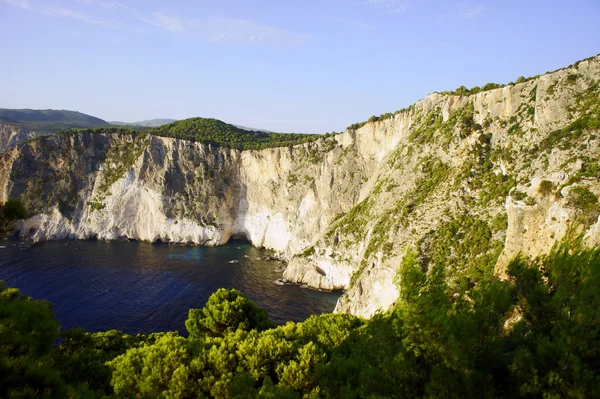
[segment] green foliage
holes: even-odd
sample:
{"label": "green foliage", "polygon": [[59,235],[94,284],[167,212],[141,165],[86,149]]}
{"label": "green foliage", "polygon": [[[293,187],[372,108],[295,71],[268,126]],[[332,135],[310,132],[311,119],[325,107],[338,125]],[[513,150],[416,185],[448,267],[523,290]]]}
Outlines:
{"label": "green foliage", "polygon": [[148,337],[141,335],[133,336],[114,330],[105,332],[89,333],[80,328],[76,328],[60,334],[61,344],[57,346],[54,355],[57,367],[64,379],[76,387],[80,392],[95,391],[109,394],[113,392],[111,384],[112,370],[106,363],[123,354],[127,350],[149,342],[153,342],[161,334],[153,334]]}
{"label": "green foliage", "polygon": [[96,211],[101,210],[105,208],[105,204],[97,201],[92,201],[88,202],[88,204],[90,207],[92,211]]}
{"label": "green foliage", "polygon": [[492,232],[502,231],[506,231],[508,226],[508,218],[506,213],[502,213],[492,219],[491,226]]}
{"label": "green foliage", "polygon": [[455,177],[455,186],[467,185],[471,191],[479,192],[479,203],[484,206],[495,201],[504,200],[512,187],[516,185],[514,177],[509,175],[505,175],[499,171],[495,170],[495,164],[498,159],[510,160],[511,156],[508,151],[499,149],[492,149],[491,144],[492,134],[480,134],[471,154],[471,158],[466,158],[463,163],[461,170]]}
{"label": "green foliage", "polygon": [[9,220],[14,220],[23,219],[27,216],[27,212],[25,208],[19,199],[8,199],[5,204],[2,205],[1,209],[4,217]]}
{"label": "green foliage", "polygon": [[586,223],[591,223],[595,222],[600,214],[600,205],[598,199],[598,197],[587,188],[580,186],[575,186],[570,189],[567,204],[570,206],[579,210]]}
{"label": "green foliage", "polygon": [[413,130],[409,136],[409,140],[420,144],[429,143],[433,142],[436,134],[441,128],[444,124],[443,119],[441,113],[435,112],[429,112],[423,120],[419,127]]}
{"label": "green foliage", "polygon": [[342,235],[354,237],[359,237],[365,224],[368,222],[370,216],[370,212],[373,205],[373,199],[368,197],[353,207],[344,215],[335,222],[332,225],[326,235],[328,239],[332,238],[336,232]]}
{"label": "green foliage", "polygon": [[245,150],[254,150],[277,147],[282,147],[315,141],[324,137],[330,137],[331,134],[324,135],[292,133],[277,133],[245,130],[216,119],[208,118],[191,118],[152,128],[137,126],[131,126],[127,127],[110,125],[93,128],[64,130],[59,133],[71,135],[85,133],[130,135],[143,137],[149,135],[169,137],[234,149]]}
{"label": "green foliage", "polygon": [[538,188],[538,192],[543,195],[546,196],[550,194],[554,191],[554,184],[550,181],[546,180],[542,180],[539,185]]}
{"label": "green foliage", "polygon": [[[119,141],[117,145],[111,146],[106,156],[105,163],[105,168],[102,175],[103,179],[102,183],[99,188],[100,193],[104,193],[131,168],[137,159],[138,159],[149,144],[149,137],[145,134],[133,133],[131,136],[131,141]],[[98,210],[103,209],[103,205],[101,201],[92,201],[90,204],[93,210]]]}
{"label": "green foliage", "polygon": [[[77,329],[64,333],[60,344],[51,346],[58,333],[58,326],[47,303],[23,297],[14,289],[0,288],[0,396],[5,397],[116,397],[189,398],[204,397],[227,398],[361,398],[365,397],[448,398],[582,398],[595,397],[600,387],[600,290],[600,249],[582,250],[577,243],[555,247],[550,255],[531,261],[517,258],[508,265],[509,281],[501,281],[490,275],[466,289],[457,289],[452,280],[454,265],[467,250],[466,245],[479,235],[487,236],[483,223],[463,218],[443,229],[457,255],[440,250],[428,271],[420,264],[425,254],[408,250],[398,271],[399,297],[393,308],[366,321],[347,314],[327,314],[265,330],[230,329],[220,334],[200,334],[186,339],[173,332],[134,337],[115,331],[90,334]],[[458,244],[450,235],[460,235],[466,243],[461,253]],[[470,223],[470,234],[458,231]]]}
{"label": "green foliage", "polygon": [[37,301],[19,293],[18,289],[5,287],[4,283],[0,280],[0,376],[0,397],[7,398],[21,398],[37,396],[56,397],[61,397],[66,394],[64,383],[58,373],[53,369],[51,356],[52,344],[58,336],[59,330],[59,325],[53,314],[50,303],[43,301]]}
{"label": "green foliage", "polygon": [[568,74],[566,80],[568,84],[572,84],[576,83],[577,79],[582,75],[576,74]]}
{"label": "green foliage", "polygon": [[445,95],[457,95],[461,96],[472,95],[476,94],[480,92],[486,91],[506,86],[507,85],[492,83],[486,83],[483,87],[475,86],[470,89],[466,88],[465,86],[461,86],[456,89],[452,91],[446,91],[439,93]]}
{"label": "green foliage", "polygon": [[600,80],[591,85],[583,92],[576,95],[574,112],[578,117],[568,125],[549,134],[540,144],[540,149],[546,151],[550,151],[554,148],[566,149],[573,146],[579,141],[588,139],[586,132],[600,129]]}
{"label": "green foliage", "polygon": [[597,288],[600,283],[600,249],[589,250],[571,249],[565,244],[554,249],[550,256],[541,259],[530,265],[520,258],[510,264],[508,270],[518,295],[517,303],[524,317],[513,327],[512,334],[514,350],[510,367],[516,388],[523,397],[567,398],[584,398],[596,396],[600,385],[598,374],[600,366],[600,294]]}
{"label": "green foliage", "polygon": [[275,147],[280,147],[314,141],[322,137],[321,135],[275,133],[260,131],[253,131],[245,130],[213,118],[192,118],[161,126],[148,131],[150,134],[167,137],[171,137],[238,149],[259,149]]}
{"label": "green foliage", "polygon": [[493,228],[485,221],[467,214],[462,214],[442,224],[439,228],[423,238],[419,244],[420,254],[423,269],[437,265],[444,265],[450,287],[458,291],[467,291],[480,281],[490,279],[496,262],[503,248],[503,243],[493,239]]}
{"label": "green foliage", "polygon": [[130,349],[124,354],[107,363],[113,370],[111,384],[116,394],[123,397],[157,397],[172,398],[191,397],[197,388],[196,383],[191,377],[190,367],[191,343],[174,333],[170,333],[158,338],[154,344]]}
{"label": "green foliage", "polygon": [[211,295],[203,309],[190,309],[188,315],[185,325],[192,338],[199,338],[207,335],[219,337],[237,330],[241,329],[245,331],[256,330],[260,331],[271,328],[274,326],[268,319],[266,312],[262,309],[257,307],[242,293],[234,289],[229,290],[222,288]]}
{"label": "green foliage", "polygon": [[309,257],[314,255],[315,253],[315,248],[314,246],[310,246],[306,248],[305,248],[303,252],[301,254],[302,257]]}
{"label": "green foliage", "polygon": [[9,199],[6,203],[0,206],[0,238],[14,231],[14,222],[17,220],[23,219],[28,216],[28,212],[23,205],[19,199]]}
{"label": "green foliage", "polygon": [[527,194],[519,190],[516,190],[516,189],[511,192],[511,196],[514,200],[519,201],[521,201],[527,198],[528,197]]}

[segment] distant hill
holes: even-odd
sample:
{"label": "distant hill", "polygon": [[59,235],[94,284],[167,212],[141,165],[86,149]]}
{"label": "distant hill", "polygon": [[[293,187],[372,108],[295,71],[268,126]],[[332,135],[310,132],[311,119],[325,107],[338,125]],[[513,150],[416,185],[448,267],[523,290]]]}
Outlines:
{"label": "distant hill", "polygon": [[37,132],[54,132],[65,129],[87,128],[100,126],[109,124],[106,121],[92,116],[75,111],[59,110],[6,109],[0,107],[0,123],[16,126]]}
{"label": "distant hill", "polygon": [[172,123],[178,121],[175,119],[150,119],[152,120],[148,120],[137,122],[130,123],[124,122],[114,121],[108,122],[113,125],[133,126],[152,127],[156,127]]}

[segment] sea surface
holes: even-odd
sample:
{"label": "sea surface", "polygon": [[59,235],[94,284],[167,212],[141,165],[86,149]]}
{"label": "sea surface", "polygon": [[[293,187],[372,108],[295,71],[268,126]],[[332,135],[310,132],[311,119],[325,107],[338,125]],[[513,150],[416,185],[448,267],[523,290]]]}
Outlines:
{"label": "sea surface", "polygon": [[4,280],[9,287],[17,287],[25,294],[37,299],[45,299],[53,303],[53,308],[63,330],[79,326],[89,331],[121,330],[130,334],[163,331],[178,331],[185,334],[184,322],[189,308],[202,308],[210,295],[221,287],[238,289],[248,296],[255,304],[265,309],[273,321],[280,324],[290,321],[303,321],[311,315],[333,311],[340,293],[321,292],[294,285],[277,285],[276,280],[282,276],[283,264],[260,259],[273,252],[255,248],[243,241],[234,241],[221,247],[186,247],[138,242],[72,241],[46,243],[22,250],[17,240],[2,240],[0,246],[0,280]]}

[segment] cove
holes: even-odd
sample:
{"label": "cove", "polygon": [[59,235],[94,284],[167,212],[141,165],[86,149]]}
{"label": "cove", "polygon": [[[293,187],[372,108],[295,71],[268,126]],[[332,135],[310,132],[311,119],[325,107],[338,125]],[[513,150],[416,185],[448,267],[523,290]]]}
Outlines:
{"label": "cove", "polygon": [[279,262],[263,260],[271,251],[256,248],[244,241],[234,241],[219,247],[179,247],[166,244],[139,242],[72,241],[46,243],[26,249],[20,249],[18,240],[5,240],[0,244],[0,277],[8,286],[18,288],[26,295],[50,301],[63,330],[79,326],[90,332],[118,329],[131,334],[164,331],[177,331],[186,335],[184,323],[189,308],[202,308],[209,296],[219,288],[235,288],[246,294],[256,305],[265,309],[271,320],[279,324],[289,321],[303,321],[311,315],[333,311],[340,293],[321,292],[292,285],[278,285],[274,282],[282,276],[283,265]]}

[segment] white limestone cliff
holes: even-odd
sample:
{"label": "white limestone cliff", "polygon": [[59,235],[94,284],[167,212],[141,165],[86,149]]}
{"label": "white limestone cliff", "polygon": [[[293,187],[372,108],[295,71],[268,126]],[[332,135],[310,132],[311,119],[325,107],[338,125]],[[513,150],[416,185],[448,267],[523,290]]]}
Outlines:
{"label": "white limestone cliff", "polygon": [[[599,143],[597,131],[584,128],[564,135],[556,133],[583,117],[598,112],[598,83],[600,79],[600,58],[596,57],[571,67],[516,84],[467,96],[431,94],[406,110],[354,130],[291,147],[241,151],[164,137],[82,133],[47,137],[0,154],[0,202],[17,196],[36,214],[22,224],[22,233],[38,241],[61,239],[121,239],[219,245],[236,236],[247,238],[254,245],[274,249],[289,262],[283,278],[322,289],[345,289],[335,310],[368,317],[393,305],[402,287],[397,274],[406,252],[416,251],[425,265],[442,239],[459,246],[468,234],[468,223],[486,227],[486,255],[494,259],[490,267],[502,275],[508,260],[520,253],[533,257],[546,252],[563,237],[581,212],[569,202],[569,189],[579,185],[600,196],[600,184],[589,175],[586,165],[598,165]],[[579,228],[590,246],[600,241],[600,221],[589,221]],[[539,193],[540,182],[548,180],[561,195]],[[456,236],[443,238],[443,231],[451,231]],[[515,199],[515,192],[525,193],[526,198]],[[453,249],[447,256],[457,256]]]}

